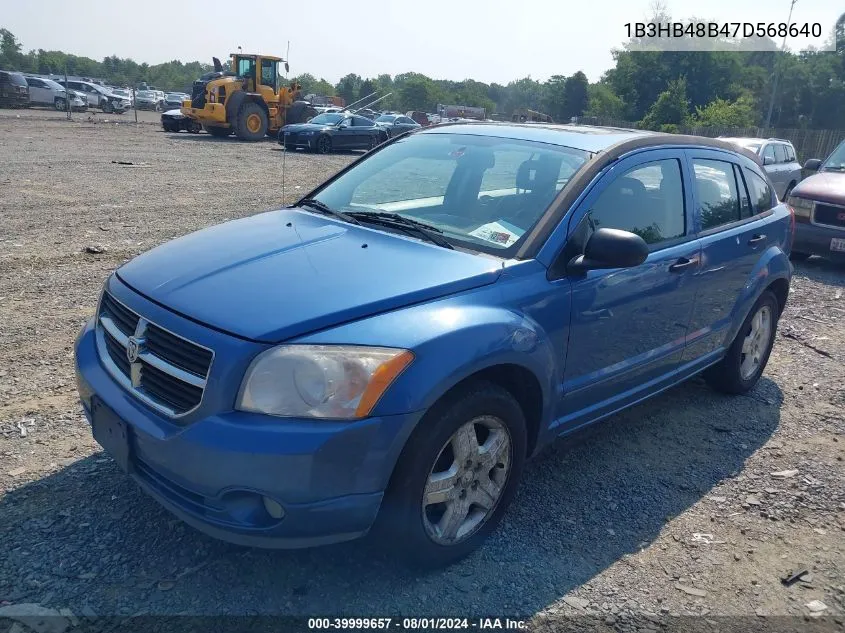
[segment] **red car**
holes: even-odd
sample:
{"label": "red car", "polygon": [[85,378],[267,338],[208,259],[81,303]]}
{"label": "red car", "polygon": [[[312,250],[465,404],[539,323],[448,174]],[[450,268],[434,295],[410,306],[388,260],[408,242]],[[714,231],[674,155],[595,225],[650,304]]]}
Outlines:
{"label": "red car", "polygon": [[798,183],[792,190],[787,203],[794,209],[796,222],[794,241],[791,255],[793,259],[805,259],[811,255],[820,255],[836,261],[845,263],[845,140],[836,147],[824,162],[818,159],[809,159],[804,166],[805,170],[818,172]]}

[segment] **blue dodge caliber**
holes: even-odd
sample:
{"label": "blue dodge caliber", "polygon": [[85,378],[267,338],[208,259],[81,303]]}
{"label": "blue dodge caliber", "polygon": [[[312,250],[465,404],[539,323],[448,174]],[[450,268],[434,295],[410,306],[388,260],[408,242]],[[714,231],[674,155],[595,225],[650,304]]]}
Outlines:
{"label": "blue dodge caliber", "polygon": [[96,314],[78,336],[76,358],[80,396],[97,441],[144,490],[187,523],[213,536],[241,544],[270,547],[303,547],[357,538],[378,524],[412,559],[427,565],[448,564],[475,549],[496,526],[514,496],[526,459],[555,439],[650,397],[700,372],[718,390],[738,394],[753,388],[767,364],[789,289],[793,210],[778,201],[756,157],[717,140],[602,128],[542,125],[454,124],[400,136],[361,158],[290,207],[210,227],[156,248],[119,268],[106,282]]}

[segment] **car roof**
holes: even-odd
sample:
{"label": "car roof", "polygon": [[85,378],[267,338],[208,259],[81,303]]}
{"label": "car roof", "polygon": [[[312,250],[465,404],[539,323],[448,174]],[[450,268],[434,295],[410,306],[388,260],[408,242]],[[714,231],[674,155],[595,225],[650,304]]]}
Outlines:
{"label": "car roof", "polygon": [[457,122],[428,128],[418,133],[429,134],[450,133],[500,137],[553,144],[588,151],[593,153],[600,152],[611,146],[621,142],[637,138],[658,137],[662,135],[650,131],[608,127],[562,124],[527,124],[488,122]]}

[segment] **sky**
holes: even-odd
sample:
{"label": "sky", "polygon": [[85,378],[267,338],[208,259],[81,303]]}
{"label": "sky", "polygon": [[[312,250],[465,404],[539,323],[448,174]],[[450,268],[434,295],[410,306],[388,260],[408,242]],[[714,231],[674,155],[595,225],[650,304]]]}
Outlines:
{"label": "sky", "polygon": [[[564,0],[500,0],[351,2],[347,0],[292,1],[288,0],[240,0],[234,3],[217,0],[75,0],[0,0],[0,27],[14,32],[26,51],[33,49],[59,50],[100,60],[109,54],[151,64],[173,60],[209,62],[214,55],[223,58],[241,46],[244,52],[260,52],[284,56],[289,42],[291,75],[310,73],[334,83],[351,71],[364,77],[413,71],[444,79],[505,83],[527,76],[543,81],[552,75],[569,75],[581,69],[594,82],[614,63],[610,52],[628,38],[624,24],[645,21],[652,13],[653,0],[603,0],[575,2]],[[693,17],[732,22],[786,22],[791,0],[663,0],[674,19]],[[797,0],[792,22],[821,22],[827,35],[843,8],[834,9],[835,0]]]}

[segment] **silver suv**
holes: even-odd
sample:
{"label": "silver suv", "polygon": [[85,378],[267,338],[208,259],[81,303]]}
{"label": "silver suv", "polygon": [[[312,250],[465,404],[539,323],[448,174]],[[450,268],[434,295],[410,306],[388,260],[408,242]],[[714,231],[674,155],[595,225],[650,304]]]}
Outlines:
{"label": "silver suv", "polygon": [[801,180],[801,166],[797,161],[795,149],[791,142],[785,139],[771,138],[767,139],[755,138],[719,137],[723,140],[753,152],[759,156],[780,200],[786,199],[794,186]]}

